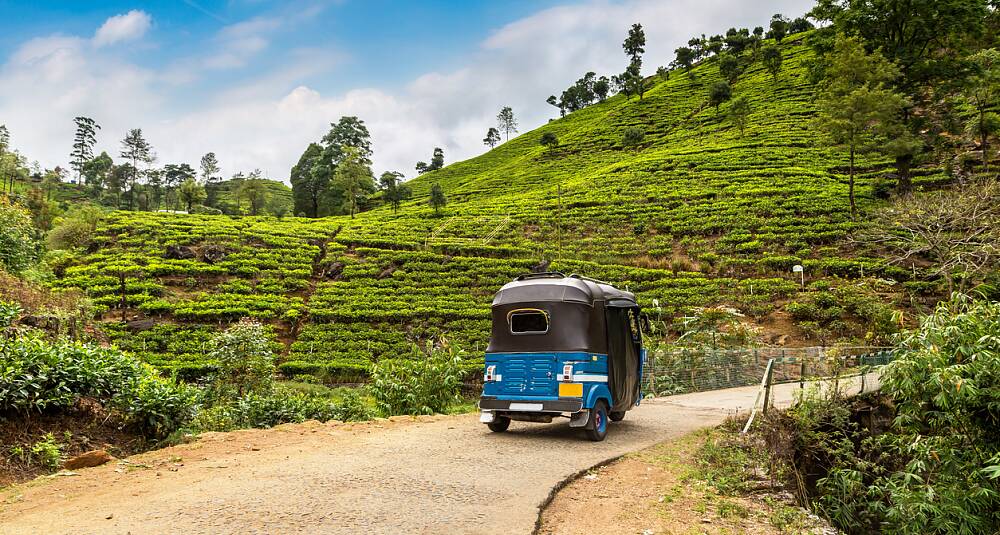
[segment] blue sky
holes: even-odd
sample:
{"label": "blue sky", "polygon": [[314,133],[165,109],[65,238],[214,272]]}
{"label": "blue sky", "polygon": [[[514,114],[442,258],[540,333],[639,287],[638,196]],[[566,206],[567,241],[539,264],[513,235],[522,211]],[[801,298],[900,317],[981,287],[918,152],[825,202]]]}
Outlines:
{"label": "blue sky", "polygon": [[428,159],[434,146],[444,147],[447,161],[467,158],[485,150],[480,141],[502,105],[513,106],[524,131],[544,123],[556,112],[544,100],[589,70],[611,75],[625,67],[620,44],[632,22],[642,22],[647,32],[646,72],[672,60],[672,50],[697,33],[723,33],[728,27],[764,25],[775,11],[795,16],[808,10],[811,0],[748,2],[741,0],[450,1],[260,0],[141,2],[0,2],[0,122],[10,127],[14,147],[46,167],[65,164],[71,143],[73,115],[89,115],[102,125],[98,148],[117,156],[118,142],[129,128],[142,127],[159,155],[159,163],[196,162],[205,151],[216,151],[226,173],[261,168],[274,179],[287,179],[288,170],[310,141],[317,140],[339,115],[357,115],[369,124],[375,143],[375,172],[396,168],[412,177],[414,161]]}

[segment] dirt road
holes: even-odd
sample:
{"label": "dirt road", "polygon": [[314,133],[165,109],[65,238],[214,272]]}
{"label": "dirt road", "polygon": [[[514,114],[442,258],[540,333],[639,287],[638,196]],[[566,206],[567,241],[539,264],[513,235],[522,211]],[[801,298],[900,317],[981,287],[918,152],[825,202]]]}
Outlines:
{"label": "dirt road", "polygon": [[[564,423],[543,425],[514,422],[507,434],[492,434],[473,415],[403,418],[359,424],[323,424],[312,422],[269,429],[205,435],[196,442],[130,458],[127,462],[79,471],[77,475],[43,478],[0,494],[0,534],[32,534],[285,533],[531,533],[540,507],[554,486],[575,473],[606,460],[720,422],[735,411],[748,412],[758,391],[752,387],[648,400],[613,427],[604,443],[590,443]],[[775,394],[778,404],[790,402],[793,388],[780,388]]]}

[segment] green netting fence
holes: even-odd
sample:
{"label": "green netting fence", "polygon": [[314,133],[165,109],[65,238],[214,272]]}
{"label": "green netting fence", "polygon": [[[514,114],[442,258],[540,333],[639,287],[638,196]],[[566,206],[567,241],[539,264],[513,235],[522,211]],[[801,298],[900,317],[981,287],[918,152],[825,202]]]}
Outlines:
{"label": "green netting fence", "polygon": [[797,382],[801,384],[824,378],[858,374],[889,362],[894,354],[894,348],[857,346],[853,347],[755,348],[733,349],[689,348],[653,351],[648,352],[643,375],[643,391],[645,395],[663,396],[747,386],[759,385],[769,362],[773,360],[770,385]]}

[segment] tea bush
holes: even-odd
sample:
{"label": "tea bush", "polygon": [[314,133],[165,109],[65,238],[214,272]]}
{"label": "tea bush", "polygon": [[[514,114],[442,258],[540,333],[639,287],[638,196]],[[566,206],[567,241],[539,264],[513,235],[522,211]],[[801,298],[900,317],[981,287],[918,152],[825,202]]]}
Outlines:
{"label": "tea bush", "polygon": [[21,335],[0,345],[0,413],[28,413],[65,409],[73,406],[82,397],[91,397],[120,412],[126,423],[152,436],[162,438],[187,422],[194,415],[197,399],[197,389],[161,377],[152,367],[118,351],[64,341],[53,342]]}
{"label": "tea bush", "polygon": [[378,408],[383,415],[410,414],[432,414],[445,411],[451,404],[459,400],[462,373],[461,360],[457,355],[446,349],[432,351],[429,355],[404,360],[386,360],[378,363],[373,367],[370,388]]}

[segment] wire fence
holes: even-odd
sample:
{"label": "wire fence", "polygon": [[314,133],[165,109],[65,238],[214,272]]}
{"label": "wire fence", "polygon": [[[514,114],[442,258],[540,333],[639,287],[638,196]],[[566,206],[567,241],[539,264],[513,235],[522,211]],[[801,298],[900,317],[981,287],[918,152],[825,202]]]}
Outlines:
{"label": "wire fence", "polygon": [[798,382],[803,385],[812,380],[859,373],[864,369],[888,363],[894,354],[893,348],[860,346],[854,347],[758,348],[732,349],[693,348],[653,351],[648,352],[643,375],[643,391],[645,395],[662,396],[755,385],[759,385],[772,360],[769,385]]}

